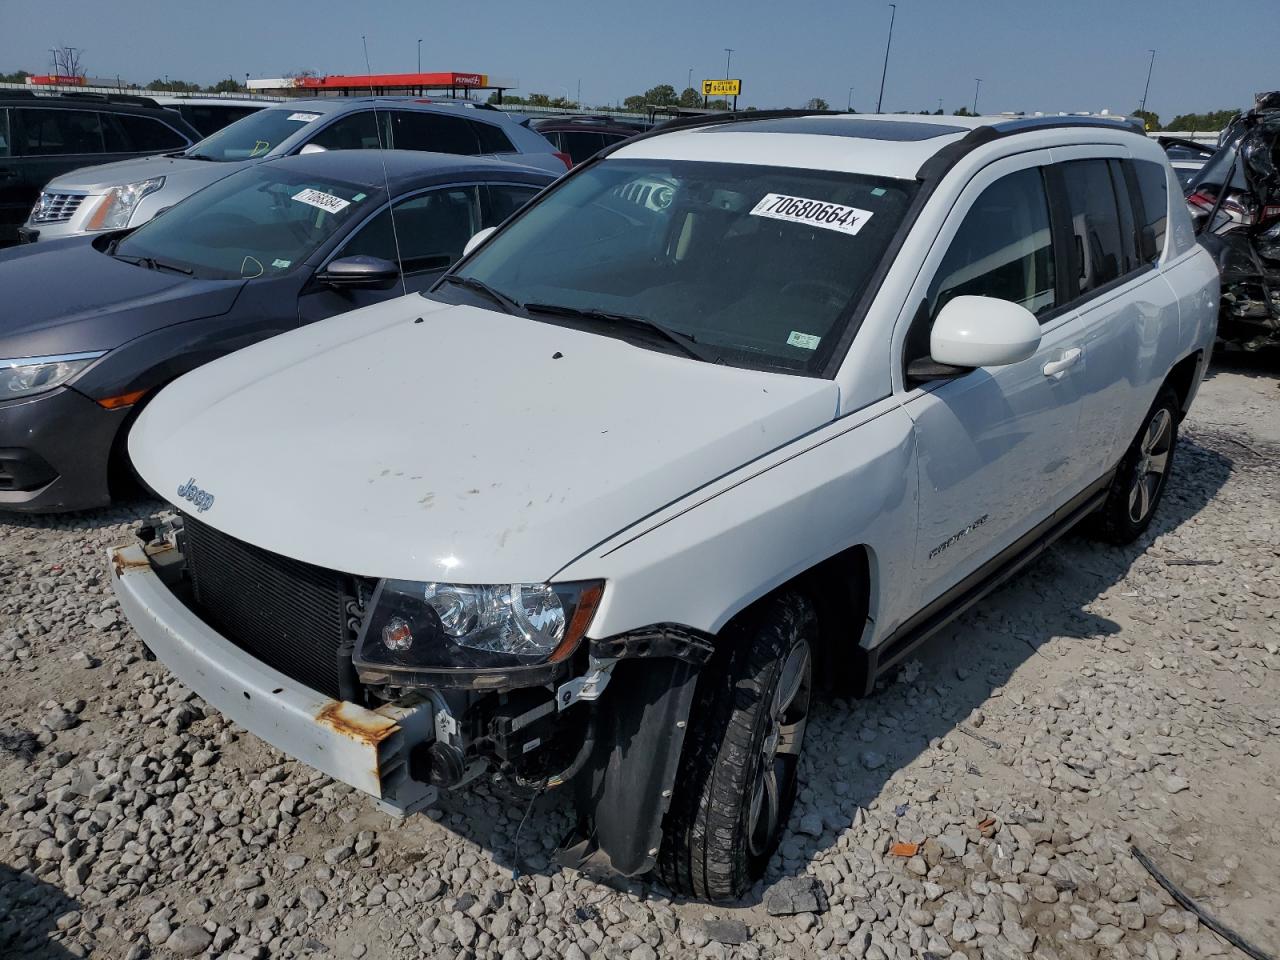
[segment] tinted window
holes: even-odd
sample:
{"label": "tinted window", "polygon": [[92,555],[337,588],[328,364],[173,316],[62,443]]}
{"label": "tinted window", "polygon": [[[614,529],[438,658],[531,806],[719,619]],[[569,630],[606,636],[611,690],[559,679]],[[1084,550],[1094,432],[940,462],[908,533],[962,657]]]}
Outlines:
{"label": "tinted window", "polygon": [[11,155],[9,123],[9,114],[7,110],[0,108],[0,157],[5,157]]}
{"label": "tinted window", "polygon": [[363,111],[342,117],[320,131],[307,142],[323,147],[328,150],[365,149],[376,149],[385,144],[380,144],[374,111]]}
{"label": "tinted window", "polygon": [[512,153],[517,151],[507,136],[497,125],[478,121],[470,121],[478,139],[480,153],[489,154]]}
{"label": "tinted window", "polygon": [[487,189],[489,202],[482,228],[499,225],[529,201],[538,191],[537,187],[508,185],[489,185]]}
{"label": "tinted window", "polygon": [[17,127],[23,142],[25,155],[44,155],[100,153],[105,150],[98,112],[67,110],[50,110],[21,108],[16,111]]}
{"label": "tinted window", "polygon": [[228,125],[255,112],[260,108],[248,107],[208,105],[188,105],[178,108],[181,115],[203,136],[208,136]]}
{"label": "tinted window", "polygon": [[604,142],[602,135],[596,132],[578,131],[562,131],[560,135],[560,149],[569,155],[575,165],[588,159],[603,148]]}
{"label": "tinted window", "polygon": [[476,187],[458,187],[437,190],[399,201],[395,206],[395,229],[385,208],[342,247],[339,257],[361,254],[397,261],[397,239],[405,273],[444,269],[460,258],[466,243],[480,227]]}
{"label": "tinted window", "polygon": [[1056,271],[1047,199],[1041,170],[1034,168],[1007,175],[986,188],[966,214],[934,278],[929,295],[931,317],[948,301],[959,295],[980,295],[1018,303],[1039,317],[1056,305]]}
{"label": "tinted window", "polygon": [[175,131],[158,120],[148,117],[120,114],[116,118],[124,130],[134,150],[141,152],[153,152],[182,149],[187,145],[187,141]]}
{"label": "tinted window", "polygon": [[610,146],[623,140],[629,139],[629,135],[619,134],[609,134],[601,134],[602,139],[605,146]]}
{"label": "tinted window", "polygon": [[1063,175],[1073,235],[1071,291],[1083,294],[1115,280],[1123,274],[1125,267],[1125,249],[1108,161],[1103,158],[1065,162],[1059,165]]}
{"label": "tinted window", "polygon": [[1163,253],[1167,226],[1168,206],[1167,177],[1163,166],[1150,161],[1137,160],[1133,162],[1137,180],[1143,213],[1142,222],[1139,226],[1139,237],[1143,259],[1148,262],[1158,259]]}
{"label": "tinted window", "polygon": [[395,111],[392,144],[397,149],[417,150],[468,155],[474,155],[481,152],[476,134],[471,123],[461,118],[425,112]]}

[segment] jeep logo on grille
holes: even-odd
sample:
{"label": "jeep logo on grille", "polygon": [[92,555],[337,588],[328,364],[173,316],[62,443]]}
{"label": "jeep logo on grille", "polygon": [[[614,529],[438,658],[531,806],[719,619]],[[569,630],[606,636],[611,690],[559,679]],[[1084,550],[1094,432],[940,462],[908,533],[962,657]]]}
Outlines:
{"label": "jeep logo on grille", "polygon": [[215,499],[212,494],[197,487],[194,476],[178,488],[177,493],[179,497],[190,502],[196,507],[198,512],[203,513],[213,505]]}

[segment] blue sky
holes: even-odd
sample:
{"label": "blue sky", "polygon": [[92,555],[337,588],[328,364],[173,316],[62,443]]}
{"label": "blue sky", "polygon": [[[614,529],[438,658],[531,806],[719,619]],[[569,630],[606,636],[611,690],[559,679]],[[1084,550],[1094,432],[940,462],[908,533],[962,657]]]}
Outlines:
{"label": "blue sky", "polygon": [[[413,70],[420,36],[424,70],[474,71],[519,79],[522,93],[576,96],[579,79],[586,103],[611,102],[664,81],[682,89],[692,68],[693,80],[724,76],[725,47],[734,47],[732,74],[744,80],[743,106],[797,106],[816,95],[843,109],[852,84],[855,108],[874,109],[890,12],[886,2],[811,0],[698,3],[645,0],[629,3],[576,0],[490,0],[478,5],[379,0],[359,4],[346,0],[219,0],[162,4],[137,0],[0,0],[0,70],[47,70],[50,45],[81,46],[88,73],[143,82],[162,75],[208,83],[229,75],[275,76],[306,67],[324,73],[364,73],[360,36],[366,34],[373,72]],[[1242,42],[1275,25],[1278,0],[1060,0],[900,0],[883,106],[887,110],[971,106],[975,78],[982,77],[980,110],[1133,110],[1141,99],[1150,47],[1158,49],[1148,105],[1167,121],[1176,113],[1247,105],[1256,90],[1280,88],[1280,70],[1267,42]]]}

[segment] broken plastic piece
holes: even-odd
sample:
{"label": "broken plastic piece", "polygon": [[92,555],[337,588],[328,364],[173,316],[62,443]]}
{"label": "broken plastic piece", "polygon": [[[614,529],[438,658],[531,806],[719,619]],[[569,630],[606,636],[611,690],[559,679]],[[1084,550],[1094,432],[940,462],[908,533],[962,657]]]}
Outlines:
{"label": "broken plastic piece", "polygon": [[895,842],[891,846],[889,851],[891,855],[900,857],[909,858],[916,855],[919,851],[920,845],[916,843],[908,842]]}

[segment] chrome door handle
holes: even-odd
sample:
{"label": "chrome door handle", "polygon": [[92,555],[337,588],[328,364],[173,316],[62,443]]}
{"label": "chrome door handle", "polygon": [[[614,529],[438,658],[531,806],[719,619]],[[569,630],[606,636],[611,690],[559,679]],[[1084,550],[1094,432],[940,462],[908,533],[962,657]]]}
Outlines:
{"label": "chrome door handle", "polygon": [[1078,363],[1084,354],[1081,348],[1075,347],[1064,351],[1060,359],[1045,363],[1042,369],[1043,375],[1058,380],[1062,379],[1068,369]]}

